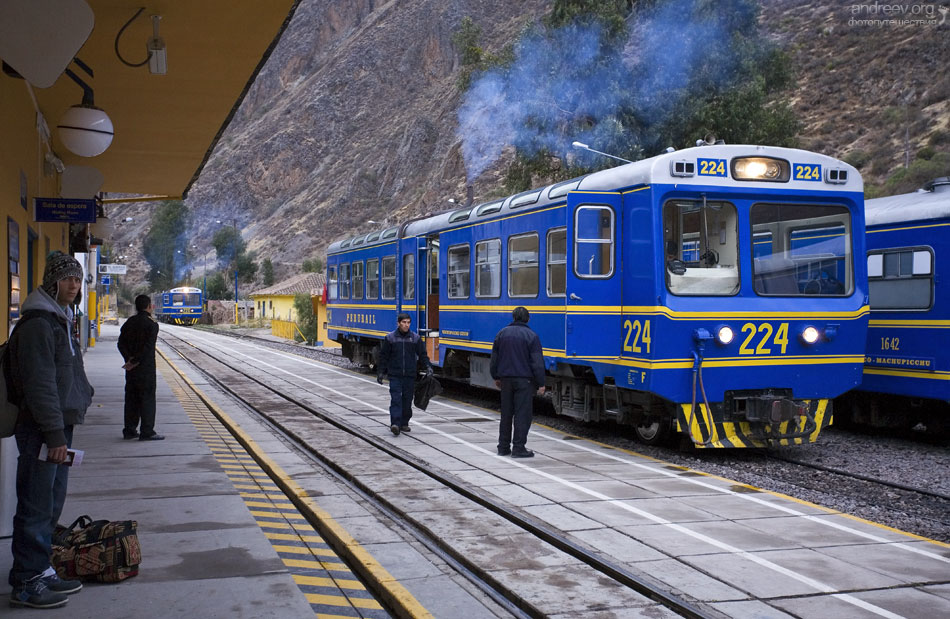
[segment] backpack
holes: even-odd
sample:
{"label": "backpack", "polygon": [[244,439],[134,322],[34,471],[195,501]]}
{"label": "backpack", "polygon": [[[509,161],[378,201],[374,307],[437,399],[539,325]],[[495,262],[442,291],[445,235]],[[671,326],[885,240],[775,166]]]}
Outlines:
{"label": "backpack", "polygon": [[61,578],[87,580],[101,582],[117,582],[138,575],[141,559],[141,551],[137,533],[137,522],[133,520],[122,521],[92,520],[88,515],[80,516],[69,528],[58,524],[52,538],[52,564]]}

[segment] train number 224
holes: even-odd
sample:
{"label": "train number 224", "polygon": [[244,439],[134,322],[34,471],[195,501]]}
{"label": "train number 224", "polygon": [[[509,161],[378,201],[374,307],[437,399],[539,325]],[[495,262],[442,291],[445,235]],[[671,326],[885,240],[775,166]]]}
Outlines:
{"label": "train number 224", "polygon": [[624,336],[623,351],[626,353],[640,353],[644,352],[649,353],[652,341],[650,320],[643,321],[637,320],[632,321],[628,319],[624,321],[623,326]]}
{"label": "train number 224", "polygon": [[741,332],[746,335],[739,349],[739,355],[752,355],[757,354],[768,355],[773,353],[772,345],[778,346],[782,355],[786,353],[788,342],[788,323],[783,322],[779,324],[776,330],[771,323],[762,323],[757,326],[752,323],[747,323],[742,326]]}

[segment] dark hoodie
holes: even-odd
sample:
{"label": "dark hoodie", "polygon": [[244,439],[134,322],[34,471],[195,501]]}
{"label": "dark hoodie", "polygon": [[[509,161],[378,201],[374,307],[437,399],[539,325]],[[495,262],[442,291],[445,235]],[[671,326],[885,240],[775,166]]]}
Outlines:
{"label": "dark hoodie", "polygon": [[23,314],[10,339],[11,372],[18,393],[22,398],[20,415],[29,415],[39,427],[49,449],[67,444],[63,427],[83,423],[86,411],[91,402],[93,390],[85,374],[81,350],[70,332],[71,312],[61,306],[41,288],[36,288],[27,298],[22,307]]}

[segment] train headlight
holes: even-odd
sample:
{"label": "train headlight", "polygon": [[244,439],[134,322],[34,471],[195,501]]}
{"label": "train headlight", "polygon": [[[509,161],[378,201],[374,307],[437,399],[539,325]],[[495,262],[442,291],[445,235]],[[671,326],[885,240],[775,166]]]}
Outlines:
{"label": "train headlight", "polygon": [[733,341],[735,334],[732,328],[726,325],[719,327],[716,333],[716,341],[721,345],[728,345]]}
{"label": "train headlight", "polygon": [[765,157],[741,157],[732,160],[732,173],[735,180],[746,181],[788,182],[790,176],[790,167],[787,161]]}
{"label": "train headlight", "polygon": [[812,326],[808,326],[803,330],[801,334],[801,338],[803,342],[810,345],[815,344],[818,340],[820,336],[819,330]]}

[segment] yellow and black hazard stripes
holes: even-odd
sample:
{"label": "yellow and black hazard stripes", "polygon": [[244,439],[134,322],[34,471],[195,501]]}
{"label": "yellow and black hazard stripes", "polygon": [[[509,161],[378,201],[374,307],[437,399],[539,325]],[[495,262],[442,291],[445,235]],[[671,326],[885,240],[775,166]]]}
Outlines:
{"label": "yellow and black hazard stripes", "polygon": [[249,511],[309,602],[316,616],[323,619],[361,618],[380,619],[391,616],[301,514],[290,500],[205,405],[166,364],[160,364],[161,372],[201,436],[243,500]]}

